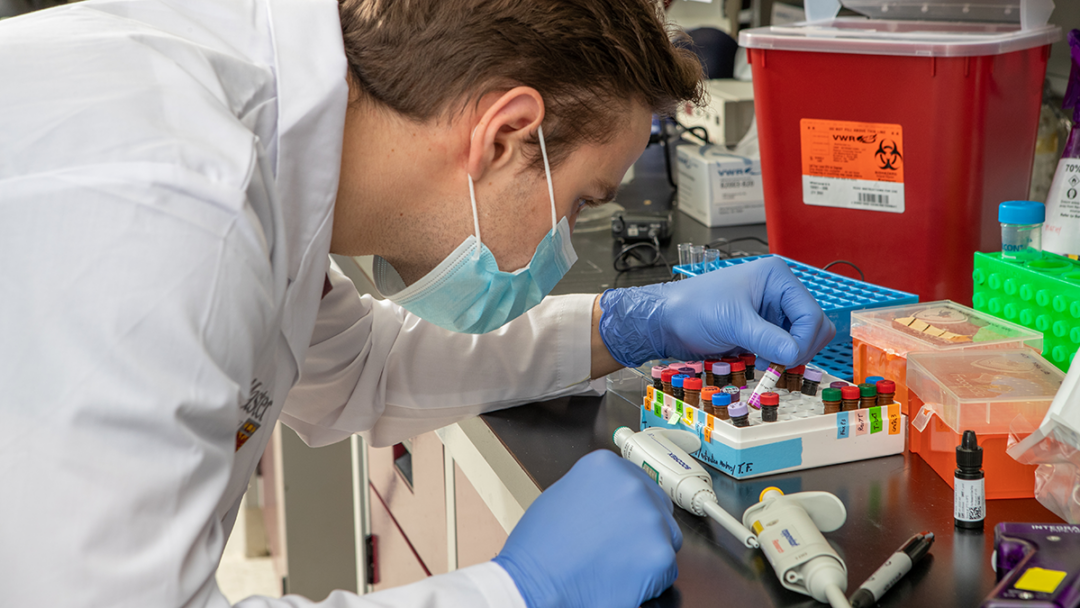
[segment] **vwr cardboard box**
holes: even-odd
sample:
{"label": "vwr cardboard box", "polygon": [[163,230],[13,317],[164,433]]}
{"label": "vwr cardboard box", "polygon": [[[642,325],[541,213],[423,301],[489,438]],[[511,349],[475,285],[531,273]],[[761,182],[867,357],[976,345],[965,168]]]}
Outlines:
{"label": "vwr cardboard box", "polygon": [[677,150],[678,174],[678,200],[680,210],[709,227],[761,223],[765,221],[765,212],[759,159],[736,155],[721,146],[680,145]]}

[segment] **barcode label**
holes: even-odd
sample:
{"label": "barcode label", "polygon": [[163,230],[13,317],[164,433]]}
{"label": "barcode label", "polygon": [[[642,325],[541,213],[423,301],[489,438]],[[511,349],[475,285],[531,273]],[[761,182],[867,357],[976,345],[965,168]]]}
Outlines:
{"label": "barcode label", "polygon": [[862,193],[858,193],[858,203],[889,204],[889,196],[884,194]]}

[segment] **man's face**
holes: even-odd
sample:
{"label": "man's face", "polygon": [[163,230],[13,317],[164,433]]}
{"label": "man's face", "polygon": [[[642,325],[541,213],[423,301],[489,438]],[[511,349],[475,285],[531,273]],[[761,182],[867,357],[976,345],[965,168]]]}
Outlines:
{"label": "man's face", "polygon": [[[351,105],[346,118],[339,189],[335,210],[331,251],[343,255],[380,255],[393,265],[407,285],[426,275],[475,232],[468,180],[473,176],[481,241],[493,253],[501,271],[513,272],[528,265],[539,244],[552,227],[551,206],[545,174],[532,165],[534,148],[523,143],[542,123],[543,103],[536,91],[521,87],[505,93],[495,93],[481,100],[476,111],[445,122],[416,123],[374,105]],[[556,222],[565,216],[572,228],[582,208],[611,200],[624,174],[647,146],[652,114],[644,105],[635,103],[620,111],[611,139],[602,144],[581,144],[569,152],[552,172]]]}
{"label": "man's face", "polygon": [[[540,242],[552,228],[551,201],[544,172],[533,169],[523,159],[515,163],[517,170],[504,176],[501,182],[477,184],[476,192],[482,242],[493,252],[501,270],[511,272],[524,267],[529,263]],[[557,220],[566,217],[572,230],[581,210],[588,206],[596,206],[612,199],[622,178],[649,143],[652,113],[642,105],[634,103],[609,141],[602,144],[583,144],[574,149],[551,173]]]}

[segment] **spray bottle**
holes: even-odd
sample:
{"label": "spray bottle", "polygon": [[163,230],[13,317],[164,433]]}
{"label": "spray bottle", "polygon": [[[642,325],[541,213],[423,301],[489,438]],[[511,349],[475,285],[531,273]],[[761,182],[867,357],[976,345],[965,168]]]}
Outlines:
{"label": "spray bottle", "polygon": [[1042,240],[1043,250],[1063,255],[1076,256],[1080,253],[1080,30],[1073,29],[1068,36],[1072,65],[1071,72],[1063,105],[1065,109],[1074,108],[1073,124],[1048,194]]}

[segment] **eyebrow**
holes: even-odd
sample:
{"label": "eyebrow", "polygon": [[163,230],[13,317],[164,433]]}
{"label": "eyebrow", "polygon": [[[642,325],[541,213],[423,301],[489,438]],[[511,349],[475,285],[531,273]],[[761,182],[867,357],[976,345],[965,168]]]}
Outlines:
{"label": "eyebrow", "polygon": [[594,200],[601,203],[607,203],[613,201],[615,198],[618,190],[618,186],[602,180],[595,183],[594,188],[595,190],[604,193],[600,198]]}

